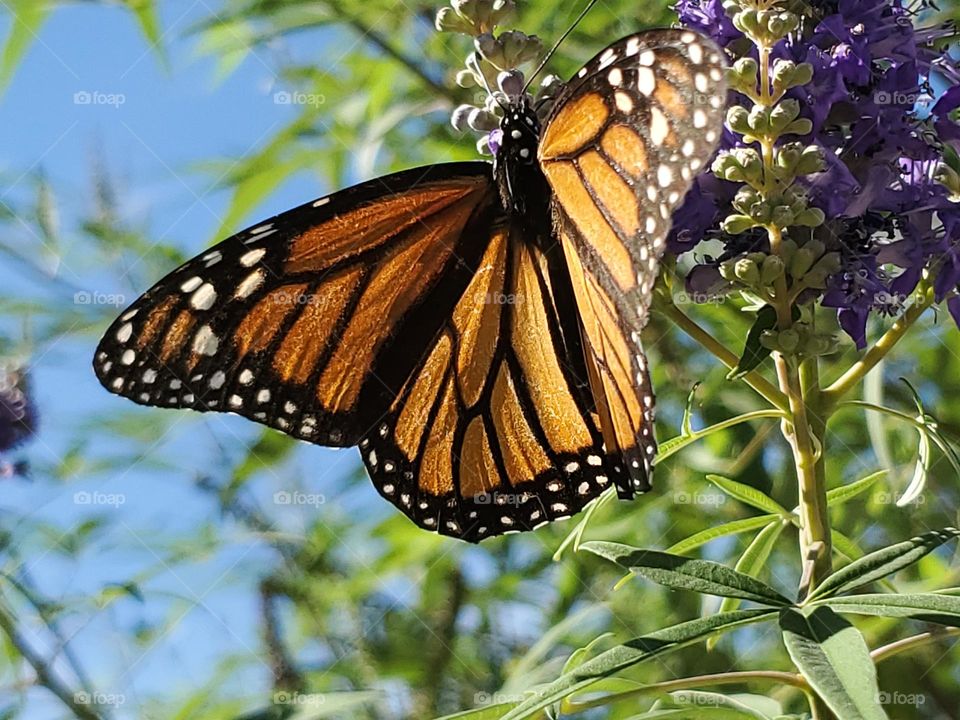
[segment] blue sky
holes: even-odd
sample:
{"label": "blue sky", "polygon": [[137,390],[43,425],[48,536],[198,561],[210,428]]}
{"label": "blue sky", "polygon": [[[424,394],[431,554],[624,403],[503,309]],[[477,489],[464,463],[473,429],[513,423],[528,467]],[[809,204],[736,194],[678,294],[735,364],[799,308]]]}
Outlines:
{"label": "blue sky", "polygon": [[[147,46],[131,15],[117,6],[81,3],[58,7],[37,38],[0,103],[0,173],[8,184],[0,194],[6,202],[32,201],[35,175],[41,171],[55,192],[64,240],[56,273],[72,287],[91,292],[132,293],[122,268],[103,267],[84,255],[77,224],[93,206],[92,167],[99,161],[114,182],[119,209],[127,223],[192,256],[212,240],[229,197],[217,188],[216,177],[196,169],[198,160],[243,158],[294,117],[295,109],[272,102],[277,86],[269,52],[252,53],[229,77],[218,82],[213,61],[202,56],[186,29],[215,12],[211,2],[176,0],[161,4],[162,26],[171,66],[165,70]],[[172,542],[206,523],[221,523],[214,504],[193,488],[193,480],[214,461],[217,443],[239,447],[257,434],[250,424],[233,417],[201,422],[193,414],[162,412],[169,430],[141,461],[121,475],[82,472],[66,481],[48,481],[40,472],[32,483],[9,482],[0,496],[0,518],[24,517],[66,529],[98,512],[108,517],[109,530],[77,560],[54,552],[30,557],[29,572],[50,597],[75,600],[151,567],[161,568],[145,585],[150,601],[145,607],[127,600],[99,614],[86,606],[63,622],[96,687],[126,697],[116,717],[141,717],[137,705],[149,695],[175,696],[200,688],[211,676],[216,661],[229,655],[252,656],[258,651],[255,581],[276,563],[276,558],[228,522],[223,532],[234,540],[228,549],[200,562],[169,569],[161,561]],[[43,431],[26,453],[38,468],[55,467],[85,422],[136,410],[126,401],[107,395],[96,382],[89,365],[96,337],[54,342],[35,348],[31,362]],[[355,452],[305,448],[289,474],[307,489],[332,493],[356,465]],[[328,192],[315,177],[301,176],[276,189],[260,207],[249,209],[250,223]],[[37,297],[70,300],[64,289],[23,274],[21,266],[0,255],[7,284]],[[132,648],[126,634],[144,619],[162,622],[161,609],[175,628],[143,649]],[[262,700],[268,672],[255,664],[234,677],[233,692]],[[59,704],[43,692],[33,691],[27,716],[39,719],[63,717]],[[326,35],[315,33],[284,52],[317,52]],[[108,502],[110,496],[123,497],[122,504],[83,505],[77,492]],[[122,450],[101,437],[100,444],[88,452],[115,455]],[[312,509],[292,514],[290,530],[306,526]],[[266,496],[290,481],[267,478],[262,486]],[[37,627],[30,639],[41,648],[48,640]],[[0,33],[10,32],[10,16],[0,14]],[[374,489],[365,486],[357,504],[374,498]]]}

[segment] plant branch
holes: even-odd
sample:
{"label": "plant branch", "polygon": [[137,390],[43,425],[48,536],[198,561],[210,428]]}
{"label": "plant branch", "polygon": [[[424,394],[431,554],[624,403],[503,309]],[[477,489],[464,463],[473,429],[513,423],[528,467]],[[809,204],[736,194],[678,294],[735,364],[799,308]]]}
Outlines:
{"label": "plant branch", "polygon": [[787,685],[809,692],[809,685],[800,674],[777,671],[742,671],[713,674],[684,678],[642,686],[632,690],[607,695],[590,701],[565,703],[565,707],[570,714],[581,712],[594,708],[607,706],[613,703],[651,695],[657,695],[680,690],[763,681]]}
{"label": "plant branch", "polygon": [[17,625],[17,620],[5,602],[0,601],[0,627],[7,636],[10,642],[35,672],[37,684],[45,688],[55,695],[72,713],[75,717],[81,720],[102,720],[102,715],[95,710],[95,705],[86,705],[80,702],[74,693],[56,674],[52,667],[39,653],[35,651],[21,634]]}
{"label": "plant branch", "polygon": [[879,663],[904,652],[926,646],[948,637],[960,636],[960,628],[949,627],[930,631],[896,641],[871,651],[871,657],[875,663]]}
{"label": "plant branch", "polygon": [[932,289],[924,285],[920,292],[920,297],[864,355],[861,359],[821,393],[822,408],[828,413],[881,361],[934,302],[934,294]]}
{"label": "plant branch", "polygon": [[[716,357],[731,370],[737,366],[739,359],[736,355],[725,347],[714,337],[681,310],[671,300],[667,299],[663,303],[659,303],[659,310],[678,327]],[[742,378],[747,384],[781,411],[789,411],[789,404],[783,393],[756,371],[752,371]]]}

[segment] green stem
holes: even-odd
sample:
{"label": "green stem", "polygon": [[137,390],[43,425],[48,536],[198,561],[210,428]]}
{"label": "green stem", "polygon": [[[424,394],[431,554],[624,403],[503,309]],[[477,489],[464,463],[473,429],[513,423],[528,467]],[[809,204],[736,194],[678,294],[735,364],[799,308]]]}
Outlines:
{"label": "green stem", "polygon": [[[740,359],[669,300],[659,304],[659,310],[677,326],[711,353],[730,369],[735,368]],[[772,384],[756,371],[752,371],[743,378],[746,383],[778,409],[782,411],[788,411],[789,405],[786,396]]]}
{"label": "green stem", "polygon": [[881,361],[904,336],[929,307],[934,304],[934,291],[924,283],[919,292],[919,298],[865,354],[861,359],[821,393],[822,408],[828,413]]}
{"label": "green stem", "polygon": [[874,663],[878,663],[904,652],[932,644],[944,638],[960,635],[960,628],[944,628],[923,633],[894,642],[871,651],[871,657]]}
{"label": "green stem", "polygon": [[763,681],[788,685],[809,692],[809,685],[800,674],[777,671],[745,671],[719,674],[711,674],[674,680],[642,686],[632,690],[606,695],[596,699],[582,702],[565,702],[565,711],[571,714],[582,712],[597,707],[604,707],[614,703],[654,694],[659,695],[680,690]]}

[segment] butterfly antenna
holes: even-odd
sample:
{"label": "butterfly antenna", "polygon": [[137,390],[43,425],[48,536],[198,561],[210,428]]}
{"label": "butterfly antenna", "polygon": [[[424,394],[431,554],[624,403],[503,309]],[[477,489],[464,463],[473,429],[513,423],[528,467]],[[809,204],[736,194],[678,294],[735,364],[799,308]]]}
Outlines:
{"label": "butterfly antenna", "polygon": [[574,30],[597,2],[599,0],[590,0],[574,22],[563,34],[547,54],[531,75],[524,86],[523,91],[525,93],[536,77],[541,73],[560,46],[565,40]]}

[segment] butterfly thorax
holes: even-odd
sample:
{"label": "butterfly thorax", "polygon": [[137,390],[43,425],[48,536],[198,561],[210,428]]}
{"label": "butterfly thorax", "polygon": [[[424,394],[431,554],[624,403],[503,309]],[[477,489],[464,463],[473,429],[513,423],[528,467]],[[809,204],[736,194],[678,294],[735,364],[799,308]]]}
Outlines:
{"label": "butterfly thorax", "polygon": [[500,124],[502,139],[494,157],[494,173],[505,210],[534,237],[548,237],[551,229],[550,202],[551,192],[546,178],[537,159],[537,152],[541,129],[539,117],[525,99],[510,106]]}

